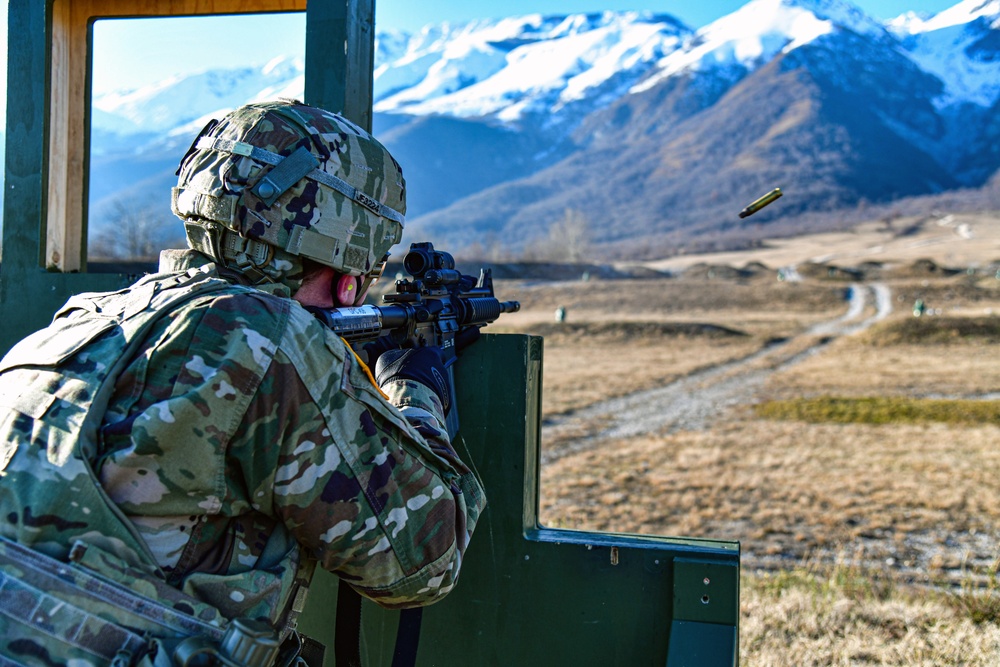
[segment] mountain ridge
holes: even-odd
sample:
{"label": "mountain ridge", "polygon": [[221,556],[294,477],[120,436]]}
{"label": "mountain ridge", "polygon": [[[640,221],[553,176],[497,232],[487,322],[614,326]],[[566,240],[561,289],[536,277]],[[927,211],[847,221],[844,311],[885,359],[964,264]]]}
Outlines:
{"label": "mountain ridge", "polygon": [[[737,11],[695,31],[666,13],[614,12],[523,17],[432,26],[415,35],[379,32],[376,41],[374,131],[404,166],[410,198],[406,238],[421,234],[462,249],[493,235],[514,253],[529,252],[542,241],[551,225],[571,213],[588,219],[591,242],[610,252],[673,252],[705,243],[747,243],[761,233],[787,233],[817,225],[826,212],[963,188],[987,187],[1000,165],[1000,0],[965,0],[935,16],[877,22],[847,0],[752,0]],[[208,116],[227,105],[280,96],[302,97],[301,62],[287,57],[262,72],[202,73],[184,83],[205,97],[171,127],[162,103],[168,87],[150,93],[149,119],[143,119],[138,92],[94,100],[98,159],[92,167],[92,211],[96,213],[116,194],[102,183],[120,177],[134,158],[149,166],[175,153],[177,159]],[[733,216],[744,204],[778,184],[788,188],[781,202],[744,223]],[[131,185],[131,197],[168,184],[168,176],[139,170],[146,180]],[[161,127],[156,139],[130,131]]]}

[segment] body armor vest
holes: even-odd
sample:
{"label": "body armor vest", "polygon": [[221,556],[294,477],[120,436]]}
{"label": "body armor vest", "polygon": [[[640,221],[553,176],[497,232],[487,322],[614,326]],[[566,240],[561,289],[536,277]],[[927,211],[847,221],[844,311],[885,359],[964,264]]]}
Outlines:
{"label": "body armor vest", "polygon": [[[246,289],[211,276],[209,269],[192,269],[185,272],[148,276],[124,291],[75,295],[56,315],[51,325],[21,341],[0,362],[0,509],[0,663],[57,664],[76,660],[86,664],[136,664],[139,657],[149,662],[152,645],[177,647],[186,636],[222,642],[226,626],[234,627],[218,610],[167,585],[150,551],[130,521],[108,497],[96,478],[92,463],[99,454],[98,433],[118,377],[139,348],[153,324],[187,301],[216,292]],[[170,660],[161,649],[157,665],[170,664]]]}

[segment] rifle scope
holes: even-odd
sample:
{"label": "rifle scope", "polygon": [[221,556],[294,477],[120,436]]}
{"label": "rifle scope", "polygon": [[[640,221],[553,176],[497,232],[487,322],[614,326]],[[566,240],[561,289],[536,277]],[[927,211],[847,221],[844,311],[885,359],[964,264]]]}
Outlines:
{"label": "rifle scope", "polygon": [[435,250],[430,242],[423,243],[412,243],[410,249],[404,257],[403,262],[404,269],[415,278],[421,279],[430,271],[452,270],[456,267],[454,259],[450,253]]}

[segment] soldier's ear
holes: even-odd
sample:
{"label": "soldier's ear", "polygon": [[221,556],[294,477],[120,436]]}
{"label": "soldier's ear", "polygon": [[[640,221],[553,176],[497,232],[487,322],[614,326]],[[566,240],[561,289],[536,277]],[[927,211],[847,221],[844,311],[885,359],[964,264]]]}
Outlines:
{"label": "soldier's ear", "polygon": [[342,307],[355,305],[359,295],[360,285],[360,279],[355,276],[345,274],[337,278],[333,292],[337,305]]}

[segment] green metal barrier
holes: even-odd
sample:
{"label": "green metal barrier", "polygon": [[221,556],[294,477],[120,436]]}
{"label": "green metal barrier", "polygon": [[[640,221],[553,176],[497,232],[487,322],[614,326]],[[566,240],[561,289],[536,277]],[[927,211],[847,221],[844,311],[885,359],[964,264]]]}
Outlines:
{"label": "green metal barrier", "polygon": [[[461,454],[479,471],[490,501],[467,553],[458,587],[442,601],[424,610],[417,665],[463,665],[587,665],[728,666],[736,664],[739,608],[739,543],[561,530],[538,525],[540,400],[543,344],[540,337],[513,335],[486,335],[463,356],[457,368],[461,429],[468,451]],[[362,656],[365,667],[390,666],[399,614],[364,601],[362,617]],[[323,571],[318,573],[300,624],[302,631],[333,648],[337,579]],[[326,665],[333,666],[332,650],[328,650]]]}

